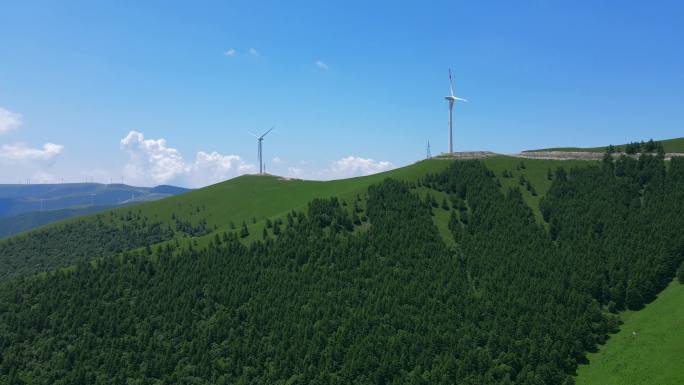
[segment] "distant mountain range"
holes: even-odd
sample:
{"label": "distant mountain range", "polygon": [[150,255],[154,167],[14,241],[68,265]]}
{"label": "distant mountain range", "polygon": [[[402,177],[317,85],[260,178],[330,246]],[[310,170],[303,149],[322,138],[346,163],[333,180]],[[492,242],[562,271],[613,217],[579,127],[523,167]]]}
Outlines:
{"label": "distant mountain range", "polygon": [[65,184],[40,184],[24,185],[16,184],[0,185],[0,237],[8,236],[46,224],[71,217],[104,210],[118,206],[156,200],[190,191],[188,189],[175,186],[163,185],[152,187],[139,187],[120,184],[78,183],[67,183]]}

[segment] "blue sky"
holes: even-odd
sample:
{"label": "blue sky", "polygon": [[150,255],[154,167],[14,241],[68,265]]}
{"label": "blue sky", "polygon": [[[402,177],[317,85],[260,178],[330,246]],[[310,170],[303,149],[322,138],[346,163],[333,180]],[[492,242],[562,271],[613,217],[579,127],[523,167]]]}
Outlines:
{"label": "blue sky", "polygon": [[279,125],[263,144],[268,171],[282,175],[326,179],[358,175],[405,165],[424,157],[426,141],[431,140],[434,154],[447,149],[447,68],[453,69],[457,94],[470,100],[455,109],[455,150],[488,150],[506,153],[548,146],[590,146],[634,140],[684,137],[684,5],[675,1],[524,1],[432,1],[428,2],[302,1],[204,1],[176,3],[164,1],[91,1],[4,2],[0,26],[0,183],[48,181],[119,180],[145,185],[172,183],[197,187],[256,169],[256,141],[248,134]]}

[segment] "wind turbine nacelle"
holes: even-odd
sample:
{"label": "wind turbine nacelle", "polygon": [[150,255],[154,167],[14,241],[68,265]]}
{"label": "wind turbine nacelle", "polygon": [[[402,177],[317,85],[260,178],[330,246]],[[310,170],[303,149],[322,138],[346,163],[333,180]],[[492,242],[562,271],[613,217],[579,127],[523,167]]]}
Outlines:
{"label": "wind turbine nacelle", "polygon": [[445,100],[452,101],[458,101],[467,102],[467,100],[465,99],[453,96],[444,96]]}

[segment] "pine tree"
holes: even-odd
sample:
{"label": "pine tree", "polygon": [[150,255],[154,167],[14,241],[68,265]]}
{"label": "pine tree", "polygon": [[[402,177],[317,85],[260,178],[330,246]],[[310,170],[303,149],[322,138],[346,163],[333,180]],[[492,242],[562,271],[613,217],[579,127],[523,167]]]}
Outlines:
{"label": "pine tree", "polygon": [[644,303],[643,295],[633,282],[629,282],[627,288],[625,296],[625,303],[628,309],[633,310],[638,310],[642,308]]}
{"label": "pine tree", "polygon": [[240,237],[242,238],[246,238],[250,234],[246,224],[243,220],[243,222],[242,227],[240,233]]}
{"label": "pine tree", "polygon": [[449,206],[447,201],[445,197],[442,202],[442,206],[441,204],[442,209],[447,210],[449,210]]}
{"label": "pine tree", "polygon": [[361,225],[361,221],[356,211],[353,211],[352,214],[352,221],[354,225]]}

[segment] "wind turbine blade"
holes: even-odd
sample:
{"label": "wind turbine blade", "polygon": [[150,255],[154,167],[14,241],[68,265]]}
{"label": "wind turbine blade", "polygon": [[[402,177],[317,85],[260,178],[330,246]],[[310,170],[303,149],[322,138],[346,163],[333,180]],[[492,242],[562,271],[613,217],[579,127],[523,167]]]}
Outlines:
{"label": "wind turbine blade", "polygon": [[259,138],[257,135],[250,132],[248,132],[248,133],[256,138]]}
{"label": "wind turbine blade", "polygon": [[455,97],[455,99],[460,101],[467,102],[469,101],[466,99],[461,98],[457,97]]}
{"label": "wind turbine blade", "polygon": [[454,96],[453,83],[451,71],[450,67],[449,69],[449,78],[450,88],[451,96]]}
{"label": "wind turbine blade", "polygon": [[275,124],[274,126],[273,126],[267,131],[265,133],[261,135],[261,138],[265,137],[268,133],[272,131],[276,126]]}

